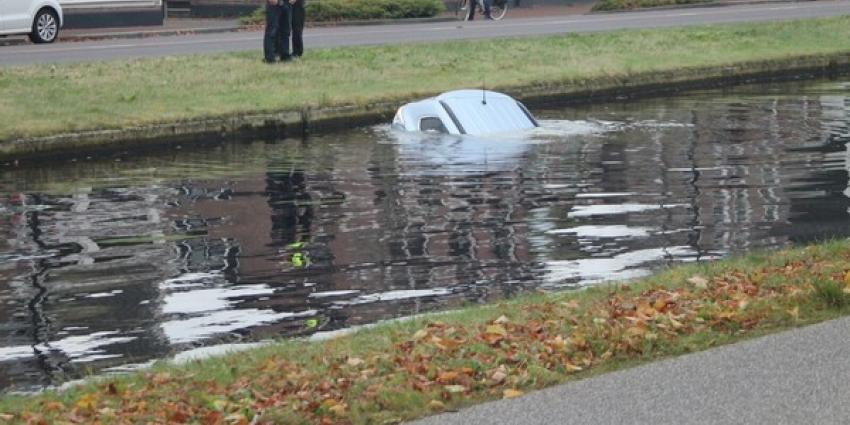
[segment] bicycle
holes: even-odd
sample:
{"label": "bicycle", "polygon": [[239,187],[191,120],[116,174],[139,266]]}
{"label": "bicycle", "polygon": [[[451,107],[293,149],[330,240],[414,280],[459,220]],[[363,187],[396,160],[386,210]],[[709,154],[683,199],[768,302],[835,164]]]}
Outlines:
{"label": "bicycle", "polygon": [[[484,7],[483,0],[458,0],[456,4],[455,16],[460,15],[459,18],[465,21],[469,20],[470,12],[468,9],[470,1],[474,1],[475,3],[474,7],[478,7],[483,14]],[[502,20],[506,14],[508,7],[507,0],[492,0],[491,9],[491,16],[493,20]]]}

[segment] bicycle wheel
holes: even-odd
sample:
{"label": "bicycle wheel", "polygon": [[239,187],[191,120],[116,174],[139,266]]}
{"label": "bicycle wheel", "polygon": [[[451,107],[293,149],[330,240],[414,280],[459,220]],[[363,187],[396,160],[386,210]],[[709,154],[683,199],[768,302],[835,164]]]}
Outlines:
{"label": "bicycle wheel", "polygon": [[468,20],[468,12],[469,0],[457,0],[455,10],[455,14],[459,19],[464,20]]}
{"label": "bicycle wheel", "polygon": [[493,0],[491,7],[491,17],[495,20],[499,20],[503,19],[506,14],[508,7],[508,0]]}

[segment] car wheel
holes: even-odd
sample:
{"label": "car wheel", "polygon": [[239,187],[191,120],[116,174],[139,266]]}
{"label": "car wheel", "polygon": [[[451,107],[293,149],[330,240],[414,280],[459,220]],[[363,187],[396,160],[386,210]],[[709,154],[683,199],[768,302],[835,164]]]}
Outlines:
{"label": "car wheel", "polygon": [[52,43],[57,39],[59,31],[59,21],[54,11],[47,9],[43,9],[37,13],[32,26],[32,31],[29,36],[30,40],[36,43]]}

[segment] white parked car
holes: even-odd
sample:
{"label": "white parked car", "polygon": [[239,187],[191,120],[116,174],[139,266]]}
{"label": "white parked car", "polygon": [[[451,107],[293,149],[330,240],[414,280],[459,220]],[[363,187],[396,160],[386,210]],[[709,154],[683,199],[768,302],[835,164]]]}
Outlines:
{"label": "white parked car", "polygon": [[538,127],[538,123],[526,107],[511,97],[497,92],[481,90],[457,90],[444,93],[435,97],[407,104],[399,108],[393,121],[393,128],[406,131],[460,135],[482,135],[527,130]]}
{"label": "white parked car", "polygon": [[63,14],[60,4],[55,0],[0,0],[0,36],[24,34],[28,34],[30,39],[36,43],[50,43],[56,40],[63,23]]}

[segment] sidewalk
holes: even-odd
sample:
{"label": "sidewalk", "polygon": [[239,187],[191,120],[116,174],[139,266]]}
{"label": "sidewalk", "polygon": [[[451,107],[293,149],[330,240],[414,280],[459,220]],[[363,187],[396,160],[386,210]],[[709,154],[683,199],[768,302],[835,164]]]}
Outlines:
{"label": "sidewalk", "polygon": [[[63,29],[60,33],[58,42],[71,42],[106,39],[129,38],[136,38],[193,34],[229,32],[246,29],[240,24],[238,19],[208,19],[186,18],[169,18],[163,26],[121,27],[105,28]],[[24,44],[29,43],[27,36],[14,36],[0,40],[0,46]]]}
{"label": "sidewalk", "polygon": [[413,425],[602,424],[704,425],[713,424],[846,424],[850,415],[850,340],[850,317],[836,320],[626,370],[611,373],[534,392],[518,398],[481,404],[461,411],[427,418]]}

